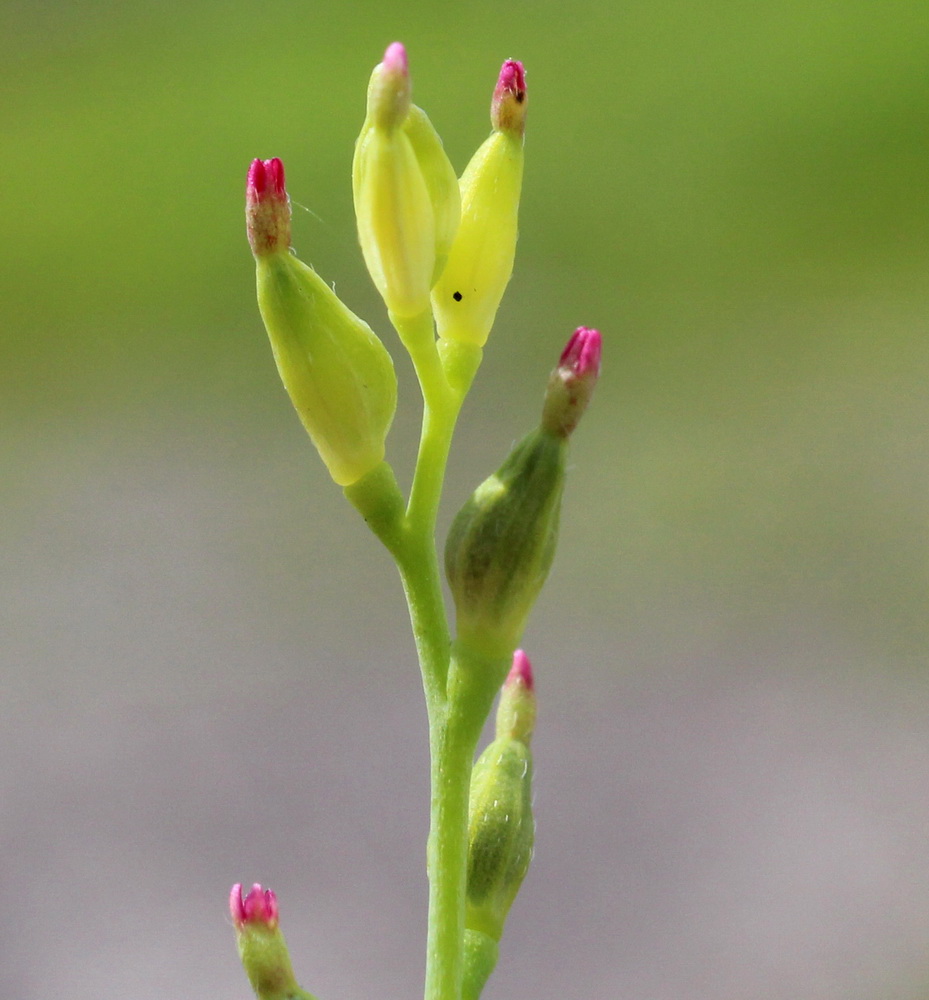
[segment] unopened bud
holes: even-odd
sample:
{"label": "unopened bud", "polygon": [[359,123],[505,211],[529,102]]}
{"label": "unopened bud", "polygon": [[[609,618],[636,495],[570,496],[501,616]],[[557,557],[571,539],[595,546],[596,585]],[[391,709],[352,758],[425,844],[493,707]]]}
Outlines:
{"label": "unopened bud", "polygon": [[429,195],[433,210],[435,230],[435,259],[433,277],[433,285],[444,269],[460,222],[461,206],[458,179],[445,151],[442,141],[425,112],[413,104],[403,126],[418,161]]}
{"label": "unopened bud", "polygon": [[524,132],[527,107],[527,94],[524,68],[521,62],[514,60],[507,60],[503,64],[493,96],[491,108],[491,120],[495,130],[514,133],[521,136]]}
{"label": "unopened bud", "polygon": [[359,240],[366,265],[374,283],[391,313],[401,318],[414,318],[429,309],[429,294],[435,269],[436,231],[432,199],[418,159],[404,125],[410,111],[410,90],[405,51],[400,43],[395,43],[387,49],[384,61],[375,68],[369,88],[367,116],[356,144],[353,165],[353,193]]}
{"label": "unopened bud", "polygon": [[526,620],[551,566],[556,543],[566,455],[566,441],[538,428],[516,445],[501,467],[478,487],[456,516],[449,532],[445,550],[446,573],[455,604],[459,637],[472,647],[493,654],[510,651],[517,645]]}
{"label": "unopened bud", "polygon": [[492,105],[493,132],[475,154],[461,178],[461,222],[444,271],[433,289],[432,301],[439,337],[483,347],[491,330],[501,299],[512,273],[518,232],[518,213],[523,171],[523,132],[526,100],[525,79],[522,64],[508,59],[503,65]]}
{"label": "unopened bud", "polygon": [[551,433],[565,438],[572,433],[588,405],[599,377],[602,348],[601,334],[595,329],[579,327],[569,340],[556,367],[550,377],[543,409],[542,424]]}
{"label": "unopened bud", "polygon": [[512,667],[502,687],[496,717],[496,737],[517,739],[529,743],[535,724],[537,707],[532,669],[528,656],[521,648],[514,653]]}
{"label": "unopened bud", "polygon": [[389,130],[399,127],[403,123],[410,108],[411,92],[407,53],[401,42],[395,42],[387,47],[382,62],[376,66],[370,79],[367,100],[367,117],[372,123]]}
{"label": "unopened bud", "polygon": [[532,757],[528,744],[518,739],[503,737],[494,740],[479,757],[472,771],[469,812],[466,927],[486,934],[494,940],[499,940],[507,914],[528,870],[532,855],[534,828],[531,803]]}
{"label": "unopened bud", "polygon": [[348,309],[316,272],[291,254],[282,241],[272,251],[256,253],[257,286],[260,311],[270,339],[279,374],[306,429],[337,484],[347,487],[375,468],[384,459],[385,441],[396,406],[397,381],[390,356],[368,325]]}
{"label": "unopened bud", "polygon": [[485,985],[497,963],[499,952],[499,945],[497,941],[482,931],[466,928],[464,937],[462,990],[462,1000],[479,1000]]}
{"label": "unopened bud", "polygon": [[232,887],[230,898],[230,909],[236,933],[237,945],[242,965],[257,996],[262,1000],[288,1000],[292,998],[309,996],[299,988],[294,975],[286,943],[279,927],[277,902],[274,892],[257,884],[243,896],[241,883]]}
{"label": "unopened bud", "polygon": [[275,158],[268,160],[254,159],[248,172],[246,190],[246,212],[247,234],[253,254],[257,257],[289,248],[291,239],[291,211],[289,199],[286,192],[283,165],[280,159]]}

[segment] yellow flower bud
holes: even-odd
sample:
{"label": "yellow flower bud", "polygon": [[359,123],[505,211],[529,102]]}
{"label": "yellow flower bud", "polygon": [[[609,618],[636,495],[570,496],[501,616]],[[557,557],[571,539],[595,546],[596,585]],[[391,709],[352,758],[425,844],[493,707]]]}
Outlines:
{"label": "yellow flower bud", "polygon": [[369,88],[367,117],[356,145],[353,166],[353,192],[359,240],[367,267],[374,283],[390,311],[400,318],[414,318],[427,310],[435,265],[436,233],[432,200],[410,137],[403,125],[410,114],[409,81],[405,51],[399,42],[389,46],[383,62],[375,68]]}
{"label": "yellow flower bud", "polygon": [[433,278],[433,285],[444,269],[459,226],[461,211],[461,205],[458,179],[445,151],[442,141],[425,112],[416,105],[412,105],[403,127],[410,140],[428,190],[433,210],[435,229],[435,260]]}
{"label": "yellow flower bud", "polygon": [[319,275],[290,252],[290,216],[280,160],[254,161],[250,170],[247,192],[248,233],[256,261],[259,308],[270,339],[279,374],[299,416],[336,483],[349,486],[376,467],[384,458],[386,436],[396,407],[397,381],[389,354],[367,324],[348,309]]}
{"label": "yellow flower bud", "polygon": [[525,77],[521,63],[507,60],[502,69],[492,105],[493,132],[473,157],[461,179],[461,222],[445,268],[433,289],[432,300],[439,337],[483,347],[490,332],[502,297],[512,273],[518,230],[518,212],[523,170],[523,134],[526,105]]}

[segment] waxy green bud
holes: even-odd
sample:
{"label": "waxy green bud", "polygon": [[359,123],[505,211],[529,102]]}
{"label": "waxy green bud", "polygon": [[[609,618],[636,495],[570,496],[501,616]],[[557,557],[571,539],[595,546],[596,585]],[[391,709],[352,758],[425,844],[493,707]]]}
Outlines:
{"label": "waxy green bud", "polygon": [[506,916],[528,869],[532,854],[534,827],[531,806],[532,757],[529,746],[519,739],[503,738],[493,741],[479,757],[472,772],[469,819],[466,927],[484,932],[499,941]]}
{"label": "waxy green bud", "polygon": [[435,270],[436,252],[436,226],[431,194],[405,123],[410,113],[410,84],[406,53],[401,43],[393,43],[385,53],[384,60],[374,69],[368,91],[367,116],[356,144],[353,165],[353,193],[359,241],[366,264],[373,281],[391,313],[403,319],[418,317],[429,308],[429,294]]}
{"label": "waxy green bud", "polygon": [[597,330],[580,327],[573,333],[548,383],[540,427],[518,443],[499,470],[478,487],[453,521],[445,548],[446,573],[456,607],[459,639],[488,655],[508,654],[517,644],[530,611],[550,569],[556,543],[568,440],[589,402],[599,374],[603,339]]}
{"label": "waxy green bud", "polygon": [[336,483],[347,487],[378,466],[384,457],[385,441],[396,406],[397,382],[390,356],[368,325],[349,310],[314,270],[296,258],[290,251],[290,216],[280,160],[254,161],[248,175],[247,215],[249,239],[256,259],[258,302],[280,376],[302,422]]}
{"label": "waxy green bud", "polygon": [[550,569],[555,550],[566,459],[566,441],[539,428],[518,443],[501,467],[478,487],[456,516],[450,529],[445,549],[445,571],[455,603],[459,638],[475,648],[491,653],[507,653],[517,645],[530,611]]}
{"label": "waxy green bud", "polygon": [[[535,719],[535,698],[531,664],[523,650],[514,653],[513,666],[502,688],[496,719],[497,737],[481,755],[473,768],[470,788],[466,927],[499,941],[507,914],[528,869],[532,854],[534,827],[531,805],[532,758],[529,743]],[[479,973],[493,955],[477,939],[474,944],[475,973]]]}
{"label": "waxy green bud", "polygon": [[483,347],[490,332],[502,297],[512,273],[518,232],[518,213],[523,171],[523,142],[527,97],[523,65],[508,59],[503,65],[492,102],[491,118],[494,131],[475,154],[461,178],[461,222],[446,265],[432,292],[432,302],[439,337]]}

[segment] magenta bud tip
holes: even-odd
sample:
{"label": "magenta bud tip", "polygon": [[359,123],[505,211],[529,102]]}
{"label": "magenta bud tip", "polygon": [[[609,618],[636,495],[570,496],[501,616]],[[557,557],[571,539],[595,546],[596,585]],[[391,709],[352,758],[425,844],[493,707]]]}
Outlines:
{"label": "magenta bud tip", "polygon": [[525,72],[522,62],[515,60],[506,60],[502,65],[495,91],[495,97],[499,99],[506,93],[512,94],[518,103],[522,103],[526,96],[526,89]]}
{"label": "magenta bud tip", "polygon": [[246,188],[248,201],[261,202],[267,198],[282,200],[286,197],[284,170],[282,162],[279,158],[273,158],[268,160],[254,159],[248,171]]}
{"label": "magenta bud tip", "polygon": [[531,663],[527,655],[522,649],[517,649],[514,654],[512,666],[507,676],[505,683],[508,687],[518,683],[522,684],[530,691],[534,690],[534,678]]}
{"label": "magenta bud tip", "polygon": [[570,369],[575,376],[581,378],[595,376],[599,375],[602,349],[602,337],[598,330],[579,326],[569,340],[560,358],[559,367]]}
{"label": "magenta bud tip", "polygon": [[514,60],[506,60],[502,66],[494,92],[491,104],[491,119],[494,129],[520,137],[524,134],[527,106],[527,96],[525,70],[521,62]]}
{"label": "magenta bud tip", "polygon": [[230,912],[236,928],[240,929],[247,923],[264,925],[273,930],[278,924],[278,906],[275,893],[269,889],[265,889],[256,882],[244,897],[242,884],[237,883],[232,888],[230,895]]}
{"label": "magenta bud tip", "polygon": [[401,42],[393,42],[386,49],[383,60],[383,64],[388,71],[393,73],[408,74],[408,59],[405,47]]}

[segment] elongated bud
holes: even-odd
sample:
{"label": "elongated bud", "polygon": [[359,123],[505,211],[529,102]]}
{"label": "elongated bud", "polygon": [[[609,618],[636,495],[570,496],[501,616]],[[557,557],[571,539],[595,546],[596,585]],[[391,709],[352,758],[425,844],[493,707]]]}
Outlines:
{"label": "elongated bud", "polygon": [[[529,741],[532,725],[528,714],[521,713],[528,726],[521,736],[514,735],[509,725],[519,714],[513,712],[512,700],[532,699],[531,717],[535,715],[534,696],[525,678],[532,678],[526,655],[520,651],[502,692],[497,719],[498,735],[479,757],[472,771],[469,810],[469,832],[466,927],[499,941],[506,916],[527,872],[532,854],[534,827],[531,805],[532,759]],[[481,961],[485,963],[489,955],[483,953]]]}
{"label": "elongated bud", "polygon": [[435,230],[435,259],[433,277],[433,285],[444,269],[460,222],[461,206],[458,179],[445,151],[442,141],[425,112],[414,104],[410,110],[403,127],[410,141],[426,184],[433,210]]}
{"label": "elongated bud", "polygon": [[297,985],[286,944],[279,927],[277,899],[273,892],[256,883],[245,895],[241,883],[232,887],[230,898],[230,910],[235,930],[238,950],[243,967],[259,1000],[314,1000]]}
{"label": "elongated bud", "polygon": [[566,441],[538,428],[516,445],[501,467],[478,487],[456,516],[449,532],[445,550],[446,574],[456,606],[458,636],[472,647],[492,654],[512,650],[519,641],[526,619],[550,569],[556,543],[566,455]]}
{"label": "elongated bud", "polygon": [[[257,169],[253,163],[247,191],[249,234],[256,260],[258,300],[262,318],[268,332],[279,374],[303,423],[334,480],[343,487],[352,484],[379,465],[384,456],[386,438],[396,406],[397,381],[389,354],[367,324],[350,311],[314,270],[289,253],[289,240],[264,238],[268,232],[280,232],[279,215],[263,208],[262,195],[251,183]],[[279,169],[280,189],[283,193],[283,169]],[[287,196],[275,193],[276,205]]]}
{"label": "elongated bud", "polygon": [[518,212],[523,170],[523,136],[527,98],[522,64],[508,59],[503,65],[493,99],[491,116],[494,131],[475,154],[461,178],[461,222],[444,271],[433,289],[432,300],[439,336],[446,339],[481,346],[486,342],[512,271],[518,232]]}
{"label": "elongated bud", "polygon": [[561,356],[558,366],[552,372],[546,394],[542,418],[543,426],[552,433],[564,437],[571,434],[587,407],[599,377],[602,347],[601,334],[596,330],[580,326],[571,337]]}
{"label": "elongated bud", "polygon": [[374,283],[390,311],[400,318],[414,318],[429,309],[429,294],[435,269],[436,231],[433,206],[429,190],[408,132],[403,126],[410,113],[410,84],[405,51],[400,43],[393,43],[386,51],[384,61],[375,68],[369,85],[367,116],[356,144],[353,165],[353,193],[359,241],[367,267]]}
{"label": "elongated bud", "polygon": [[528,744],[535,726],[536,714],[536,700],[532,668],[528,657],[523,650],[519,649],[514,653],[512,667],[502,687],[496,717],[496,739],[507,738],[518,739]]}

